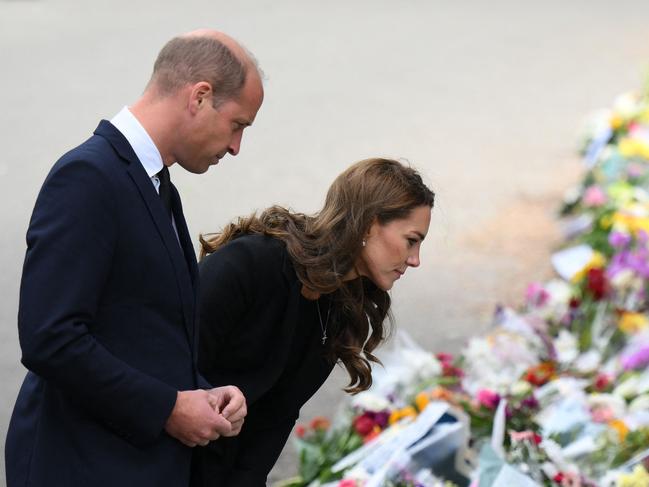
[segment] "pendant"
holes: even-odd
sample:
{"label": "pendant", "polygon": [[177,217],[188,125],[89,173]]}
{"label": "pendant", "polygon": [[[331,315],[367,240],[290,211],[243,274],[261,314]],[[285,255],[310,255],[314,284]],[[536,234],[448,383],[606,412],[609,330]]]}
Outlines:
{"label": "pendant", "polygon": [[322,344],[324,345],[327,339],[327,337],[326,332],[324,335],[323,333],[322,340]]}

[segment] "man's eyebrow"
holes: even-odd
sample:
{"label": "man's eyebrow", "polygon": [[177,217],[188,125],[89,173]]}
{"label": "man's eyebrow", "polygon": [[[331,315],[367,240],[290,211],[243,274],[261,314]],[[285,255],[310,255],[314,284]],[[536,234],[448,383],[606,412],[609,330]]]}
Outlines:
{"label": "man's eyebrow", "polygon": [[414,231],[414,233],[418,235],[420,239],[420,240],[424,240],[426,236],[426,235],[421,233],[418,231]]}

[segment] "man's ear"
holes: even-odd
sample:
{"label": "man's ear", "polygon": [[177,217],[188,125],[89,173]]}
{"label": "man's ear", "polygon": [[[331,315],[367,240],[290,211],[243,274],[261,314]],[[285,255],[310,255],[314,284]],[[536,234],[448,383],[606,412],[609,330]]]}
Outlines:
{"label": "man's ear", "polygon": [[208,82],[202,81],[197,83],[192,86],[189,95],[189,107],[192,114],[196,114],[200,108],[210,102],[212,98],[212,90],[211,86]]}

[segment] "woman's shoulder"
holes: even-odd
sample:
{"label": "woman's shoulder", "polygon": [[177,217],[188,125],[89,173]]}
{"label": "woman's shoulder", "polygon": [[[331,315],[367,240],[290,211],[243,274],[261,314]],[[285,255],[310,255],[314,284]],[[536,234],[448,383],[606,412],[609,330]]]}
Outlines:
{"label": "woman's shoulder", "polygon": [[218,249],[211,255],[224,254],[222,253],[233,254],[237,254],[254,258],[255,260],[282,257],[287,254],[285,243],[280,239],[270,236],[258,234],[247,234],[238,237],[228,242]]}
{"label": "woman's shoulder", "polygon": [[269,236],[256,234],[249,234],[235,238],[201,260],[199,266],[203,272],[212,268],[216,270],[225,263],[240,269],[249,269],[260,275],[264,274],[285,273],[288,268],[292,269],[292,265],[284,242],[277,238]]}

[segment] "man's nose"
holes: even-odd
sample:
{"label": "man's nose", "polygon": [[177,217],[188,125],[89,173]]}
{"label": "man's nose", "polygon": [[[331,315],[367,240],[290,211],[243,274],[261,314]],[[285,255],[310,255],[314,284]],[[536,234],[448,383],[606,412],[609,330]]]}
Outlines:
{"label": "man's nose", "polygon": [[239,153],[242,139],[242,132],[241,132],[234,134],[228,148],[228,152],[232,155],[235,156]]}

